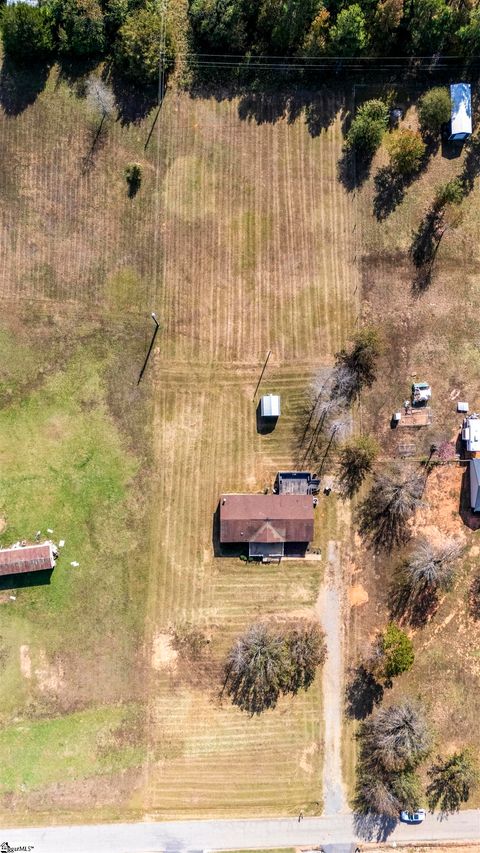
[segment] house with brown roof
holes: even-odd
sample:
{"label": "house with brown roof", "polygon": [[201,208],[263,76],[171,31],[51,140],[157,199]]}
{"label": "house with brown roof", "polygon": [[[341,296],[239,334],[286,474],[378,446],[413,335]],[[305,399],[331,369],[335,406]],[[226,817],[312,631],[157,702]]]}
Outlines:
{"label": "house with brown roof", "polygon": [[224,494],[220,501],[220,540],[221,544],[234,543],[245,543],[248,547],[249,556],[265,559],[281,559],[284,555],[303,556],[313,538],[314,520],[312,495],[303,494]]}
{"label": "house with brown roof", "polygon": [[0,549],[0,576],[4,576],[18,574],[23,574],[32,572],[53,570],[55,566],[56,553],[51,542],[46,542],[42,544],[19,546],[15,546],[10,548]]}

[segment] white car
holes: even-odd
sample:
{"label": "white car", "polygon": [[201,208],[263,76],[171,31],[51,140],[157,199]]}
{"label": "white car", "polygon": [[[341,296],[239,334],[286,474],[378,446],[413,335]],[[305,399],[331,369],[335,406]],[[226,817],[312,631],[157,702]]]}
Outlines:
{"label": "white car", "polygon": [[400,815],[400,821],[410,824],[417,824],[422,823],[426,816],[426,811],[422,809],[418,809],[412,812],[410,811],[402,811]]}

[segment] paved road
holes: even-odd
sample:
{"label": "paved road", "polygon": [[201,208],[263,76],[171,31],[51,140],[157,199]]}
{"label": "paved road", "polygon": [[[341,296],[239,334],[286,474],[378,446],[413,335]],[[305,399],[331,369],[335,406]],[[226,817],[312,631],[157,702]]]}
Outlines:
{"label": "paved road", "polygon": [[[33,853],[145,853],[193,851],[249,847],[264,847],[298,845],[332,845],[327,848],[332,852],[339,849],[334,845],[346,845],[358,838],[365,837],[365,830],[360,836],[352,814],[340,814],[318,818],[306,818],[299,823],[297,818],[214,821],[196,821],[153,823],[141,823],[20,829],[0,829],[0,851],[4,841],[12,847],[28,848],[31,844]],[[429,815],[423,824],[416,827],[398,825],[389,836],[389,840],[478,840],[480,850],[480,810],[467,810],[444,820]],[[389,827],[369,826],[371,840],[383,838]]]}

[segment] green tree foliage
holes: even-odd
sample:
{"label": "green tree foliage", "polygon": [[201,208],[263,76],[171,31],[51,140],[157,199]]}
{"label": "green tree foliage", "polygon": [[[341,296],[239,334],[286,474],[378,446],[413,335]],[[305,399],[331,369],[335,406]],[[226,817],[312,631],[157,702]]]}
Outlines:
{"label": "green tree foliage", "polygon": [[388,109],[385,103],[378,99],[372,99],[362,104],[358,109],[347,134],[346,139],[346,144],[347,148],[353,149],[366,156],[371,157],[379,147],[388,125]]}
{"label": "green tree foliage", "polygon": [[331,27],[330,36],[330,54],[338,56],[352,56],[361,54],[366,50],[368,43],[368,31],[365,16],[360,5],[356,3],[341,10],[338,15],[335,24]]}
{"label": "green tree foliage", "polygon": [[261,51],[281,55],[289,55],[296,52],[303,43],[308,32],[319,10],[319,0],[260,0],[255,39],[257,49]]}
{"label": "green tree foliage", "polygon": [[6,54],[16,60],[21,62],[41,60],[49,56],[53,49],[52,21],[48,10],[44,7],[34,7],[22,2],[3,9],[1,22],[3,46]]}
{"label": "green tree foliage", "polygon": [[322,8],[315,17],[306,36],[304,44],[304,49],[307,54],[311,56],[319,56],[325,54],[327,50],[328,39],[330,20],[330,15],[327,9]]}
{"label": "green tree foliage", "polygon": [[369,493],[359,506],[357,513],[357,520],[360,533],[373,548],[390,550],[394,547],[405,544],[411,535],[407,525],[421,503],[425,479],[414,471],[393,467],[387,471],[375,474],[373,485]]}
{"label": "green tree foliage", "polygon": [[391,164],[394,171],[400,175],[405,176],[413,174],[419,169],[426,150],[426,145],[418,132],[407,129],[393,131],[387,138],[387,148],[389,152]]}
{"label": "green tree foliage", "polygon": [[448,44],[454,33],[456,21],[454,9],[443,0],[412,0],[412,14],[409,25],[410,41],[411,52],[418,55],[430,55],[443,50]]}
{"label": "green tree foliage", "polygon": [[377,5],[374,20],[374,24],[373,29],[375,40],[384,51],[385,44],[390,44],[394,39],[403,18],[404,8],[403,0],[380,0]]}
{"label": "green tree foliage", "polygon": [[460,205],[465,194],[465,186],[461,178],[455,178],[437,187],[434,200],[434,210],[438,212],[443,209],[448,205]]}
{"label": "green tree foliage", "polygon": [[455,753],[443,761],[439,756],[428,772],[430,780],[427,790],[428,803],[431,810],[439,807],[443,813],[452,813],[458,811],[462,803],[466,803],[472,791],[477,787],[479,779],[478,771],[475,760],[468,749]]}
{"label": "green tree foliage", "polygon": [[418,105],[417,110],[421,128],[423,132],[436,137],[439,133],[442,125],[450,119],[451,109],[451,101],[450,94],[447,88],[443,87],[434,87],[424,94],[421,98]]}
{"label": "green tree foliage", "polygon": [[168,29],[166,29],[160,13],[155,8],[143,8],[128,15],[124,23],[120,28],[115,46],[115,62],[117,67],[125,77],[137,84],[147,86],[154,84],[158,79],[160,59],[162,55],[162,46],[164,46],[163,58],[165,71],[172,67],[174,55],[172,43]]}
{"label": "green tree foliage", "polygon": [[229,652],[225,665],[224,689],[238,707],[252,714],[259,713],[276,704],[281,694],[296,693],[300,689],[307,689],[313,681],[317,667],[322,663],[325,657],[324,636],[316,624],[301,623],[289,629],[275,629],[263,623],[257,623],[250,626],[243,636],[239,637]]}
{"label": "green tree foliage", "polygon": [[377,657],[374,665],[376,678],[383,678],[387,683],[397,676],[407,671],[412,667],[414,660],[413,644],[407,634],[397,627],[394,623],[390,623],[382,633],[379,638],[377,649]]}
{"label": "green tree foliage", "polygon": [[104,51],[106,46],[104,22],[102,10],[97,0],[61,0],[57,8],[59,26],[58,33],[59,48],[62,53],[78,57],[83,57],[101,55]]}
{"label": "green tree foliage", "polygon": [[347,497],[353,497],[361,486],[370,471],[379,451],[378,445],[376,441],[373,437],[366,435],[362,435],[348,441],[341,449],[339,463],[340,471],[339,478],[342,491]]}
{"label": "green tree foliage", "polygon": [[242,3],[237,0],[191,0],[189,8],[189,17],[195,42],[197,49],[215,53],[243,53],[246,49],[247,44],[246,35],[246,21]]}
{"label": "green tree foliage", "polygon": [[470,9],[468,22],[459,29],[457,35],[461,50],[464,55],[468,57],[480,54],[480,6],[476,4]]}

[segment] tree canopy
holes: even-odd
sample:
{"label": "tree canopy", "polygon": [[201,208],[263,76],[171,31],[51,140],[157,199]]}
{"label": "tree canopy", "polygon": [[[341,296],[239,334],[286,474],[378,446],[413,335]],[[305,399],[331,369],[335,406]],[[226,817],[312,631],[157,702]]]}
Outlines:
{"label": "tree canopy", "polygon": [[377,659],[375,665],[375,674],[388,682],[400,674],[409,670],[413,664],[414,660],[414,654],[412,642],[405,632],[404,632],[393,623],[390,623],[382,633],[379,638],[377,650]]}
{"label": "tree canopy", "polygon": [[3,43],[6,54],[16,60],[22,62],[40,60],[44,59],[52,53],[54,45],[52,27],[52,21],[49,11],[44,7],[35,7],[23,2],[3,8],[1,22]]}
{"label": "tree canopy", "polygon": [[428,91],[420,98],[417,109],[421,128],[423,132],[436,136],[440,131],[442,124],[446,123],[450,118],[451,108],[451,100],[449,90],[445,87],[434,87]]}
{"label": "tree canopy", "polygon": [[125,77],[140,85],[152,85],[158,78],[160,60],[163,52],[164,68],[169,69],[173,61],[173,50],[169,32],[157,9],[143,8],[128,15],[118,34],[115,52],[115,62],[117,67]]}
{"label": "tree canopy", "polygon": [[360,105],[353,120],[346,137],[346,144],[347,148],[354,149],[360,154],[371,158],[381,143],[388,124],[388,110],[386,105],[381,99],[372,99]]}

